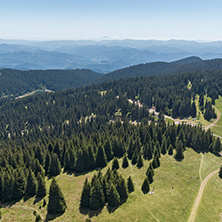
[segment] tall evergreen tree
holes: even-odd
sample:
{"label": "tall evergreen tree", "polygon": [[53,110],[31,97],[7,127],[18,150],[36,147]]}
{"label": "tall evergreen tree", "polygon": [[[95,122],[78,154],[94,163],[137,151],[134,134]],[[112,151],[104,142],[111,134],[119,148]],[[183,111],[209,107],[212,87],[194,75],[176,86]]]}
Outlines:
{"label": "tall evergreen tree", "polygon": [[115,187],[111,182],[111,184],[109,190],[108,200],[107,201],[109,206],[111,207],[115,207],[119,205],[120,203],[120,196]]}
{"label": "tall evergreen tree", "polygon": [[144,194],[147,194],[148,193],[150,189],[149,184],[147,176],[144,180],[144,181],[142,185],[141,189]]}
{"label": "tall evergreen tree", "polygon": [[[26,188],[26,179],[25,175],[23,171],[23,169],[19,169],[16,174],[14,186],[14,194],[13,196],[15,200],[19,200],[20,199],[24,196]],[[6,188],[7,190],[7,187]]]}
{"label": "tall evergreen tree", "polygon": [[58,155],[55,153],[52,154],[51,164],[49,170],[50,177],[51,176],[56,176],[60,174],[61,172],[61,164],[59,160]]}
{"label": "tall evergreen tree", "polygon": [[103,207],[105,203],[105,198],[101,185],[98,181],[95,181],[94,185],[91,187],[90,200],[90,208],[93,210],[97,210]]}
{"label": "tall evergreen tree", "polygon": [[221,165],[219,172],[219,176],[222,180],[222,167]]}
{"label": "tall evergreen tree", "polygon": [[37,185],[38,189],[37,187],[37,195],[35,196],[39,197],[43,197],[46,196],[47,193],[45,180],[43,176],[39,173],[38,172],[37,179],[38,187]]}
{"label": "tall evergreen tree", "polygon": [[149,183],[150,185],[153,181],[153,175],[150,169],[148,169],[146,173]]}
{"label": "tall evergreen tree", "polygon": [[119,163],[117,158],[116,157],[113,159],[112,166],[112,170],[116,169],[117,171],[119,168]]}
{"label": "tall evergreen tree", "polygon": [[25,191],[26,195],[26,196],[30,196],[31,197],[36,195],[37,189],[37,181],[34,174],[29,167],[29,172],[27,181],[26,192]]}
{"label": "tall evergreen tree", "polygon": [[99,145],[97,154],[96,159],[97,167],[101,167],[102,168],[106,166],[107,164],[107,160],[105,152],[103,147],[101,146],[103,145]]}
{"label": "tall evergreen tree", "polygon": [[168,151],[168,154],[172,156],[173,154],[173,146],[170,144]]}
{"label": "tall evergreen tree", "polygon": [[139,168],[143,167],[144,163],[143,165],[143,161],[141,153],[140,153],[137,160],[137,167]]}
{"label": "tall evergreen tree", "polygon": [[53,214],[59,214],[64,213],[67,207],[66,202],[59,186],[54,177],[53,179],[50,186],[49,197],[48,209],[48,213]]}
{"label": "tall evergreen tree", "polygon": [[90,192],[91,188],[89,183],[88,182],[87,178],[86,178],[82,192],[81,197],[80,206],[83,208],[90,208]]}
{"label": "tall evergreen tree", "polygon": [[126,154],[125,154],[123,158],[122,167],[123,168],[125,169],[126,168],[130,165],[129,164]]}
{"label": "tall evergreen tree", "polygon": [[129,193],[133,192],[134,190],[134,186],[131,176],[129,176],[129,178],[127,180],[127,185]]}
{"label": "tall evergreen tree", "polygon": [[184,151],[182,141],[179,141],[177,145],[176,150],[175,159],[180,160],[184,159],[184,154],[183,153]]}
{"label": "tall evergreen tree", "polygon": [[218,136],[213,146],[213,152],[216,153],[220,153],[221,151],[221,145],[219,137]]}

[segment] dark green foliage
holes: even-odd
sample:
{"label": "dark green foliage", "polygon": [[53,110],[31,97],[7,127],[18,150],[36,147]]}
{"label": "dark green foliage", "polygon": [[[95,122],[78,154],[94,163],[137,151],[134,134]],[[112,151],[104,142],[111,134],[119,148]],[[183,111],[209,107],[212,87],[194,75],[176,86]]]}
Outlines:
{"label": "dark green foliage", "polygon": [[116,187],[118,192],[120,196],[120,200],[123,201],[125,201],[128,197],[128,189],[126,185],[125,180],[123,178],[119,178],[117,181],[117,187]]}
{"label": "dark green foliage", "polygon": [[37,195],[35,196],[39,197],[43,197],[46,196],[47,193],[45,180],[39,172],[37,176],[37,182],[38,184],[37,188],[38,186],[37,191]]}
{"label": "dark green foliage", "polygon": [[148,178],[146,177],[144,180],[143,184],[142,185],[141,189],[144,194],[147,194],[149,191],[150,190]]}
{"label": "dark green foliage", "polygon": [[123,158],[122,167],[123,168],[125,169],[126,168],[130,165],[129,164],[126,154],[125,154]]}
{"label": "dark green foliage", "polygon": [[217,116],[213,107],[212,108],[212,103],[207,101],[206,100],[205,109],[204,118],[209,121],[213,118],[216,118]]}
{"label": "dark green foliage", "polygon": [[152,171],[148,168],[147,172],[146,173],[149,183],[150,185],[153,181],[153,175]]}
{"label": "dark green foliage", "polygon": [[113,159],[112,166],[112,170],[116,169],[117,171],[119,168],[119,163],[117,158],[116,157]]}
{"label": "dark green foliage", "polygon": [[90,208],[93,210],[97,210],[103,207],[105,203],[105,199],[101,184],[100,185],[99,181],[95,181],[95,182],[91,189],[90,198]]}
{"label": "dark green foliage", "polygon": [[43,207],[47,206],[45,205],[47,204],[45,198],[43,201]]}
{"label": "dark green foliage", "polygon": [[37,181],[34,174],[31,170],[32,169],[29,169],[28,180],[27,178],[26,193],[25,191],[26,196],[30,196],[31,197],[36,195],[37,191]]}
{"label": "dark green foliage", "polygon": [[113,158],[113,154],[111,145],[109,140],[107,140],[104,146],[105,154],[106,152],[107,161],[109,161]]}
{"label": "dark green foliage", "polygon": [[45,171],[45,174],[49,174],[49,172],[51,164],[51,155],[49,151],[46,153],[45,163],[44,167]]}
{"label": "dark green foliage", "polygon": [[222,180],[222,167],[221,165],[219,172],[219,176]]}
{"label": "dark green foliage", "polygon": [[65,199],[64,198],[60,188],[54,177],[53,179],[50,186],[49,197],[48,209],[48,213],[53,214],[60,214],[65,212],[66,208],[67,208]]}
{"label": "dark green foliage", "polygon": [[35,222],[43,221],[42,220],[42,219],[40,215],[38,213],[36,216]]}
{"label": "dark green foliage", "polygon": [[220,153],[221,151],[221,143],[219,138],[217,136],[217,138],[213,146],[213,152],[216,153]]}
{"label": "dark green foliage", "polygon": [[[14,188],[14,193],[13,197],[15,200],[19,200],[20,199],[24,196],[26,189],[26,179],[23,171],[22,170],[18,170],[16,174]],[[7,187],[6,188],[7,190]]]}
{"label": "dark green foliage", "polygon": [[103,147],[100,145],[98,148],[98,150],[96,158],[97,167],[101,167],[102,168],[106,166],[107,164],[107,160],[105,152]]}
{"label": "dark green foliage", "polygon": [[140,170],[141,166],[142,168],[144,164],[143,163],[142,155],[140,153],[137,160],[137,166]]}
{"label": "dark green foliage", "polygon": [[176,148],[176,153],[174,157],[176,158],[174,159],[180,160],[184,159],[184,154],[183,153],[184,151],[182,141],[179,141]]}
{"label": "dark green foliage", "polygon": [[87,178],[86,178],[82,192],[81,196],[80,205],[82,208],[90,208],[90,192],[91,188],[89,183],[88,182]]}
{"label": "dark green foliage", "polygon": [[137,162],[137,154],[135,153],[133,153],[132,158],[132,162],[131,160],[132,165],[135,165]]}
{"label": "dark green foliage", "polygon": [[129,176],[129,178],[127,180],[127,185],[129,193],[133,192],[134,190],[134,186],[131,176]]}
{"label": "dark green foliage", "polygon": [[52,176],[56,176],[60,174],[61,172],[61,164],[59,160],[58,155],[55,153],[52,154],[51,164],[49,168],[49,175]]}
{"label": "dark green foliage", "polygon": [[173,147],[174,146],[170,145],[168,151],[168,153],[169,155],[173,155]]}
{"label": "dark green foliage", "polygon": [[109,192],[108,201],[107,201],[109,206],[111,207],[115,207],[119,205],[120,203],[120,196],[115,187],[111,182],[111,184],[109,190]]}
{"label": "dark green foliage", "polygon": [[45,176],[45,172],[43,168],[38,159],[35,159],[35,175],[36,177],[39,172],[42,176]]}

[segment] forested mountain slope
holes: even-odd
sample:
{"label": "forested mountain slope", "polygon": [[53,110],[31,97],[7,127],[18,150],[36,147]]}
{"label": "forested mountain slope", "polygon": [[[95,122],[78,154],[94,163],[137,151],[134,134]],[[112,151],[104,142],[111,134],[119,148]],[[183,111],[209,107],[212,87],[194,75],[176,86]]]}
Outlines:
{"label": "forested mountain slope", "polygon": [[200,58],[194,57],[190,57],[185,59],[169,63],[165,62],[157,62],[137,65],[126,68],[112,72],[104,76],[102,76],[101,80],[104,81],[116,79],[133,77],[137,76],[141,76],[158,75],[173,74],[185,72],[203,71],[210,70],[221,70],[222,68],[222,59],[206,60],[201,60]]}
{"label": "forested mountain slope", "polygon": [[0,69],[0,95],[9,95],[14,94],[15,96],[23,93],[28,92],[44,87],[51,90],[55,91],[69,89],[86,85],[94,83],[102,75],[89,70],[78,70],[80,69],[72,70],[36,70],[24,71],[8,69]]}

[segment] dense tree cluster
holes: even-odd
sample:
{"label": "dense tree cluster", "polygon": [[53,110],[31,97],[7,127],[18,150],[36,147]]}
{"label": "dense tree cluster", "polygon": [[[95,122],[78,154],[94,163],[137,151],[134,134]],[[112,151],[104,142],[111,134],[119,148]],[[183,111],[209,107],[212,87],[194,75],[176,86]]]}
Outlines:
{"label": "dense tree cluster", "polygon": [[128,181],[128,187],[127,185],[124,178],[115,170],[117,169],[111,170],[109,167],[107,171],[103,176],[100,170],[96,176],[95,174],[91,181],[92,182],[88,182],[87,178],[86,178],[82,192],[81,197],[80,206],[83,208],[89,208],[93,210],[97,210],[101,208],[106,204],[107,202],[110,207],[116,207],[127,200],[129,192],[133,192],[134,188],[133,183],[131,177]]}

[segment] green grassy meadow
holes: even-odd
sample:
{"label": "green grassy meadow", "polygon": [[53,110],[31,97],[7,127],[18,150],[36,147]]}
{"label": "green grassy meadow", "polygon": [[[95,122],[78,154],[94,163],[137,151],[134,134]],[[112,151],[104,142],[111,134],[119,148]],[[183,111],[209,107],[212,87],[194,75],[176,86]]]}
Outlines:
{"label": "green grassy meadow", "polygon": [[[139,222],[148,221],[187,221],[194,201],[197,195],[200,184],[199,172],[201,159],[201,155],[195,152],[191,149],[187,149],[185,153],[185,159],[180,162],[176,161],[173,156],[166,155],[161,157],[161,166],[155,170],[154,181],[150,186],[151,190],[154,190],[154,194],[148,194],[144,195],[141,191],[141,188],[149,162],[144,160],[144,165],[140,170],[135,166],[131,165],[126,169],[121,168],[118,170],[126,180],[130,174],[135,184],[135,191],[129,195],[127,202],[122,205],[113,212],[109,212],[106,206],[99,212],[88,211],[80,212],[79,207],[81,192],[86,176],[89,180],[96,171],[91,172],[85,175],[77,176],[62,174],[56,178],[61,188],[66,200],[68,207],[64,214],[51,220],[54,221],[78,221],[84,221],[91,216],[92,221],[111,221],[135,221]],[[34,221],[33,210],[38,210],[45,219],[46,215],[46,207],[39,209],[43,202],[43,199],[34,204],[34,197],[26,201],[22,200],[9,207],[2,208],[2,222],[16,221],[20,222],[25,221]],[[203,178],[220,165],[220,158],[208,153],[204,154],[201,175]],[[206,194],[212,192],[212,198],[216,198],[216,201],[221,201],[221,196],[217,196],[215,192],[218,186],[212,188],[208,186]],[[212,212],[216,219],[222,211],[221,207],[218,203],[218,208]],[[203,217],[201,209],[198,213],[198,219]],[[214,177],[219,186],[222,186],[217,179]],[[47,180],[47,185],[50,185],[51,180]],[[103,174],[107,169],[107,167],[102,170]],[[203,201],[203,207],[208,204]],[[122,158],[118,162],[122,165]],[[32,209],[25,209],[22,207],[29,207]],[[113,163],[109,163],[109,167]],[[207,200],[207,196],[204,198]]]}

